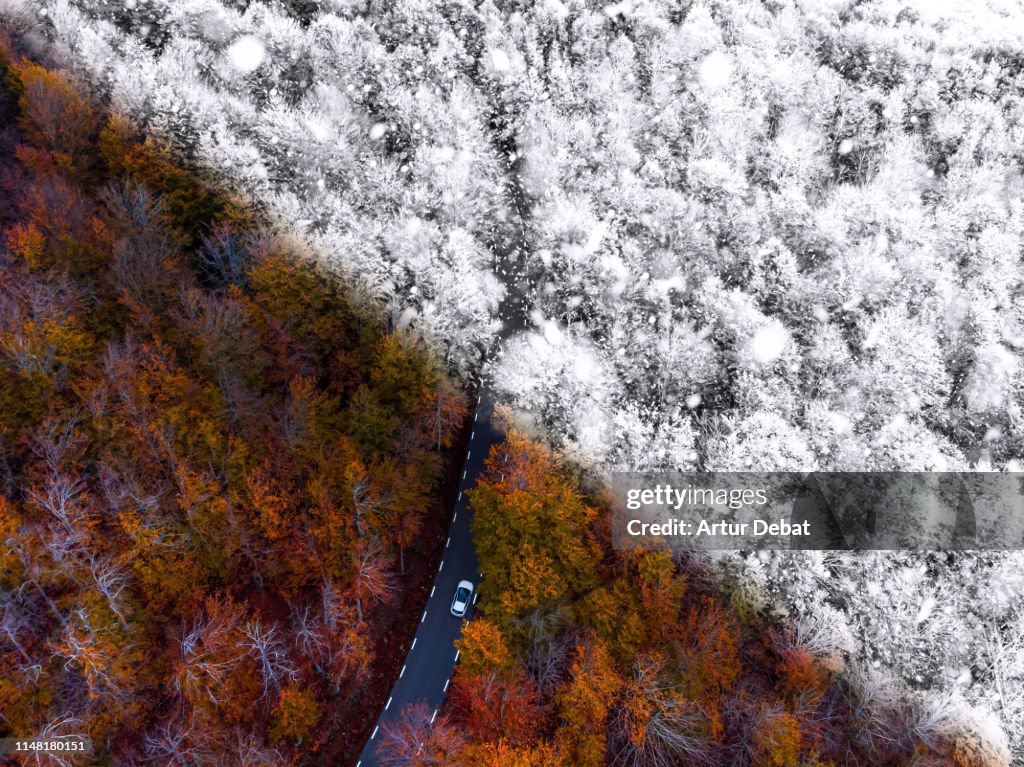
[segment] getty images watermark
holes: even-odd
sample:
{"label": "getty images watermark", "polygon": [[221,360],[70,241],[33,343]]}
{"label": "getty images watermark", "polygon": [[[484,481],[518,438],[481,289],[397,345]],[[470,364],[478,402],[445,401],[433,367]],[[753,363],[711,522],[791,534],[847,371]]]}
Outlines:
{"label": "getty images watermark", "polygon": [[844,472],[786,473],[619,473],[611,475],[614,496],[613,543],[616,549],[672,549],[677,550],[770,549],[1024,549],[1024,475],[1000,473],[862,473]]}

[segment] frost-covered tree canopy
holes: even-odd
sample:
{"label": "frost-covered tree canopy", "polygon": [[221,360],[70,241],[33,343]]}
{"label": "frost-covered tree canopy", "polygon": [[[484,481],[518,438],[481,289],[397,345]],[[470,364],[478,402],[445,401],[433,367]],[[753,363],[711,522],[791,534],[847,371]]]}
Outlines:
{"label": "frost-covered tree canopy", "polygon": [[[712,0],[707,2],[543,0],[527,2],[397,0],[249,3],[220,0],[17,0],[7,0],[26,19],[43,12],[45,29],[119,108],[229,178],[391,309],[394,323],[422,330],[458,368],[471,369],[483,358],[506,400],[572,454],[601,468],[920,470],[1022,469],[1024,381],[1024,9],[1015,2]],[[978,620],[1001,628],[1000,648],[1020,639],[1019,600],[1009,598]],[[981,698],[997,667],[990,665],[937,675]],[[1024,732],[1024,670],[1017,666],[1016,696],[989,703]],[[916,665],[883,658],[916,685]],[[1010,568],[1005,558],[971,560],[977,568]],[[894,601],[889,616],[924,609]]]}
{"label": "frost-covered tree canopy", "polygon": [[1021,415],[1024,298],[1021,290],[1023,13],[1009,4],[966,10],[930,3],[650,2],[424,3],[232,4],[206,0],[121,4],[38,1],[50,28],[124,111],[192,151],[198,161],[225,172],[392,308],[396,323],[420,328],[445,348],[453,365],[473,364],[489,348],[498,386],[582,457],[609,466],[651,465],[718,468],[932,469],[1019,465],[1024,449]]}

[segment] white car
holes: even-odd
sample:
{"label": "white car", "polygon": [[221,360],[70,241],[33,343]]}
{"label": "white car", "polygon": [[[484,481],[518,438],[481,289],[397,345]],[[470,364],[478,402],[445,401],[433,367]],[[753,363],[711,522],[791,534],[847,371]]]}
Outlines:
{"label": "white car", "polygon": [[458,584],[451,607],[451,614],[456,617],[464,617],[473,595],[474,587],[470,581],[464,580]]}

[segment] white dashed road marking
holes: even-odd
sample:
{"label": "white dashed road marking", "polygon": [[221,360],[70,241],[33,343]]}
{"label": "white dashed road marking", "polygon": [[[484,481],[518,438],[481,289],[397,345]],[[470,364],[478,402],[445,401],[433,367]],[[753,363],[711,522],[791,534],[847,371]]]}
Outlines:
{"label": "white dashed road marking", "polygon": [[[470,441],[470,446],[476,438],[475,425],[480,417],[478,409],[474,414],[473,421],[474,425],[471,430]],[[444,681],[443,691],[446,695],[451,683],[451,676]],[[379,723],[374,728],[369,741],[375,740],[380,728]],[[430,724],[434,724],[439,712],[439,708],[435,708],[430,719]],[[388,711],[393,702],[393,695],[388,698],[383,710]],[[408,651],[409,655],[415,649],[418,639],[414,637]],[[407,664],[403,664],[399,673],[398,677],[403,678],[407,668]],[[453,535],[449,534],[446,540],[445,549],[450,548]],[[428,610],[424,609],[420,621],[421,625],[425,623]],[[454,656],[454,663],[459,663],[461,652],[457,649]],[[434,583],[431,588],[430,596],[431,600],[435,596],[437,587]],[[464,466],[462,477],[464,481],[468,478],[468,466]],[[472,450],[467,448],[466,457],[466,463],[470,461],[472,454]],[[458,507],[453,512],[452,523],[456,522],[458,515]],[[473,606],[477,604],[479,594],[475,592],[472,601]],[[442,572],[444,567],[443,558],[438,565],[438,573]],[[457,501],[461,503],[464,490],[460,488]],[[482,401],[482,391],[477,398],[478,406]],[[362,760],[359,760],[354,767],[362,767]],[[469,618],[465,622],[468,626]]]}

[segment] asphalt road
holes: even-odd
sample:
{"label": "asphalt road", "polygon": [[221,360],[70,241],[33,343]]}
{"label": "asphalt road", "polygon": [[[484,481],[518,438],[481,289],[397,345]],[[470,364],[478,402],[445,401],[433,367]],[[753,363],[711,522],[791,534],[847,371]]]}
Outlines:
{"label": "asphalt road", "polygon": [[[454,642],[461,634],[462,620],[451,615],[450,609],[457,583],[462,580],[472,580],[475,588],[479,581],[478,562],[470,528],[472,513],[464,492],[473,487],[492,445],[500,441],[503,436],[492,426],[493,398],[486,389],[482,389],[476,407],[472,434],[464,463],[458,498],[449,528],[449,535],[440,566],[414,638],[395,684],[374,729],[355,767],[378,767],[382,764],[376,752],[388,723],[396,722],[406,706],[423,701],[435,715],[445,698],[457,659]],[[467,613],[467,619],[472,617],[474,606]]]}

